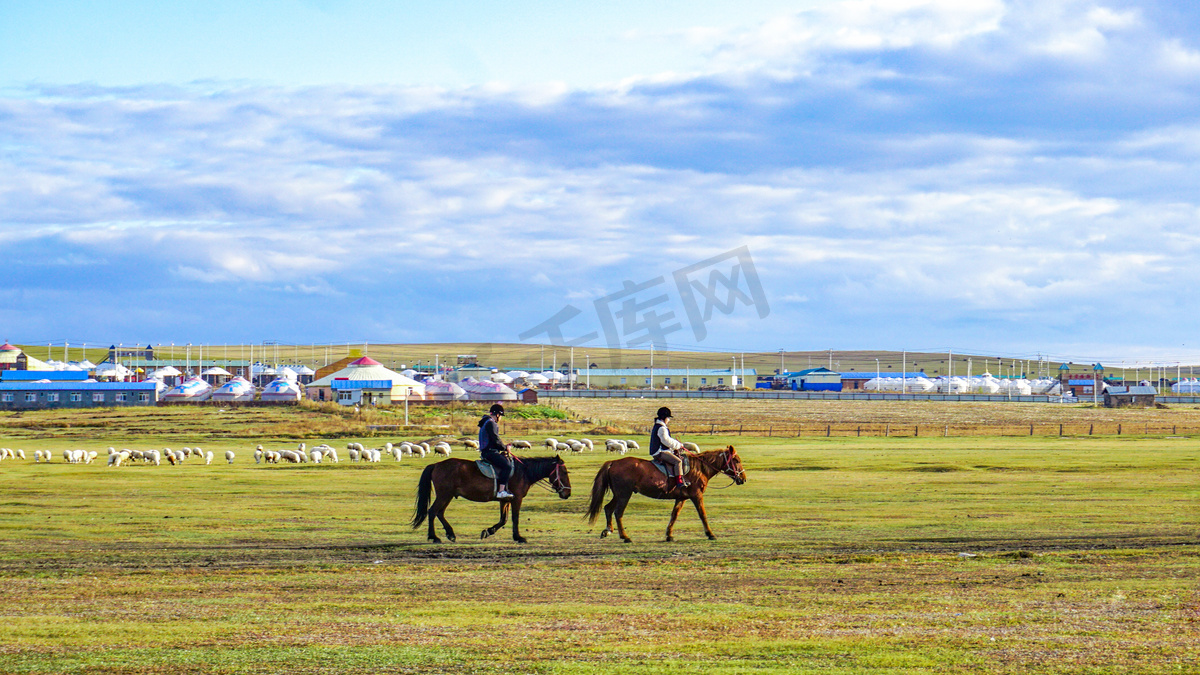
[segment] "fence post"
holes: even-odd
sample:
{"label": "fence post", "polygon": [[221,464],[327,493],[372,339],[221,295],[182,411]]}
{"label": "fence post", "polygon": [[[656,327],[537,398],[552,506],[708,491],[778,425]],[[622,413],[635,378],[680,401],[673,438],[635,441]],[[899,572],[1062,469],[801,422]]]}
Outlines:
{"label": "fence post", "polygon": [[829,437],[831,436],[831,424],[827,424],[827,431],[826,436]]}
{"label": "fence post", "polygon": [[1063,424],[1060,423],[1059,428],[1059,437],[1062,437],[1063,435]]}
{"label": "fence post", "polygon": [[890,435],[890,423],[886,425],[885,426],[885,437],[891,436]]}
{"label": "fence post", "polygon": [[1089,436],[1093,435],[1094,429],[1094,423],[1089,425]]}
{"label": "fence post", "polygon": [[919,437],[919,425],[914,425],[914,437]]}
{"label": "fence post", "polygon": [[739,425],[739,436],[741,436],[743,434],[744,424],[740,424],[742,425]]}
{"label": "fence post", "polygon": [[772,436],[773,427],[769,426],[768,429],[768,435],[769,437]]}
{"label": "fence post", "polygon": [[1032,437],[1034,434],[1034,426],[1031,422],[1030,427],[1030,431],[1029,435]]}
{"label": "fence post", "polygon": [[944,430],[944,437],[948,437],[948,425],[945,425]]}
{"label": "fence post", "polygon": [[1119,423],[1118,425],[1118,429],[1117,434],[1119,437],[1122,433],[1122,424]]}
{"label": "fence post", "polygon": [[861,426],[860,424],[857,428],[856,435],[857,437],[861,437]]}
{"label": "fence post", "polygon": [[715,424],[714,424],[710,426],[710,436],[715,434]]}

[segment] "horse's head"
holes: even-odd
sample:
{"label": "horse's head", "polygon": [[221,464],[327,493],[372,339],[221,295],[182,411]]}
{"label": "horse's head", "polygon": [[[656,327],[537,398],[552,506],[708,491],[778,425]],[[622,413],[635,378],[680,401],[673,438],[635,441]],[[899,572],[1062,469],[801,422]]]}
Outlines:
{"label": "horse's head", "polygon": [[555,464],[553,469],[549,477],[551,485],[558,494],[562,500],[570,497],[571,491],[571,487],[568,470],[562,458],[556,455],[554,458]]}
{"label": "horse's head", "polygon": [[723,464],[721,471],[732,478],[736,484],[740,485],[745,483],[747,479],[738,454],[733,446],[728,446],[726,450],[722,451]]}

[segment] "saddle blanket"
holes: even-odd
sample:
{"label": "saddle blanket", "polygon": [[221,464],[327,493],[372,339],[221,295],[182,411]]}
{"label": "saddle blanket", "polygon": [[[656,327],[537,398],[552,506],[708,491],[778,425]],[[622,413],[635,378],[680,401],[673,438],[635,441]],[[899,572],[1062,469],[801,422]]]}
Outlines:
{"label": "saddle blanket", "polygon": [[493,484],[492,491],[494,497],[497,493],[498,487],[495,472],[495,467],[486,461],[481,459],[475,462],[479,470],[486,478],[490,478]]}
{"label": "saddle blanket", "polygon": [[[682,463],[681,467],[682,475],[687,475],[690,471],[690,457],[684,455],[680,456]],[[666,466],[660,461],[652,458],[651,462],[653,466],[666,475],[670,477]]]}

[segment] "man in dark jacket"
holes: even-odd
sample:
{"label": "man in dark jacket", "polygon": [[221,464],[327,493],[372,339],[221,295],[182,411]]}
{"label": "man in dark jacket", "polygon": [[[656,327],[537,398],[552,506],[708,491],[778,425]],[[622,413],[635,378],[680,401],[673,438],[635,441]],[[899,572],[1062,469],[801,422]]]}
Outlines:
{"label": "man in dark jacket", "polygon": [[482,459],[492,465],[495,469],[497,485],[497,499],[509,499],[514,496],[507,491],[507,485],[514,468],[508,445],[503,443],[498,434],[498,419],[505,414],[503,406],[498,403],[492,405],[488,414],[479,421],[479,450]]}

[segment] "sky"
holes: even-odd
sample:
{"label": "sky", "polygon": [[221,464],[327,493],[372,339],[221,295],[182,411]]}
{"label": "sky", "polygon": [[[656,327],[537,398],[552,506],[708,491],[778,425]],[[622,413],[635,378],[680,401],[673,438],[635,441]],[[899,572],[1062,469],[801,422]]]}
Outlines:
{"label": "sky", "polygon": [[25,344],[177,343],[518,342],[738,351],[900,349],[1111,362],[1200,360],[1197,329],[1200,237],[1200,11],[1182,3],[1099,0],[890,0],[609,3],[300,1],[103,3],[0,0],[0,337]]}

